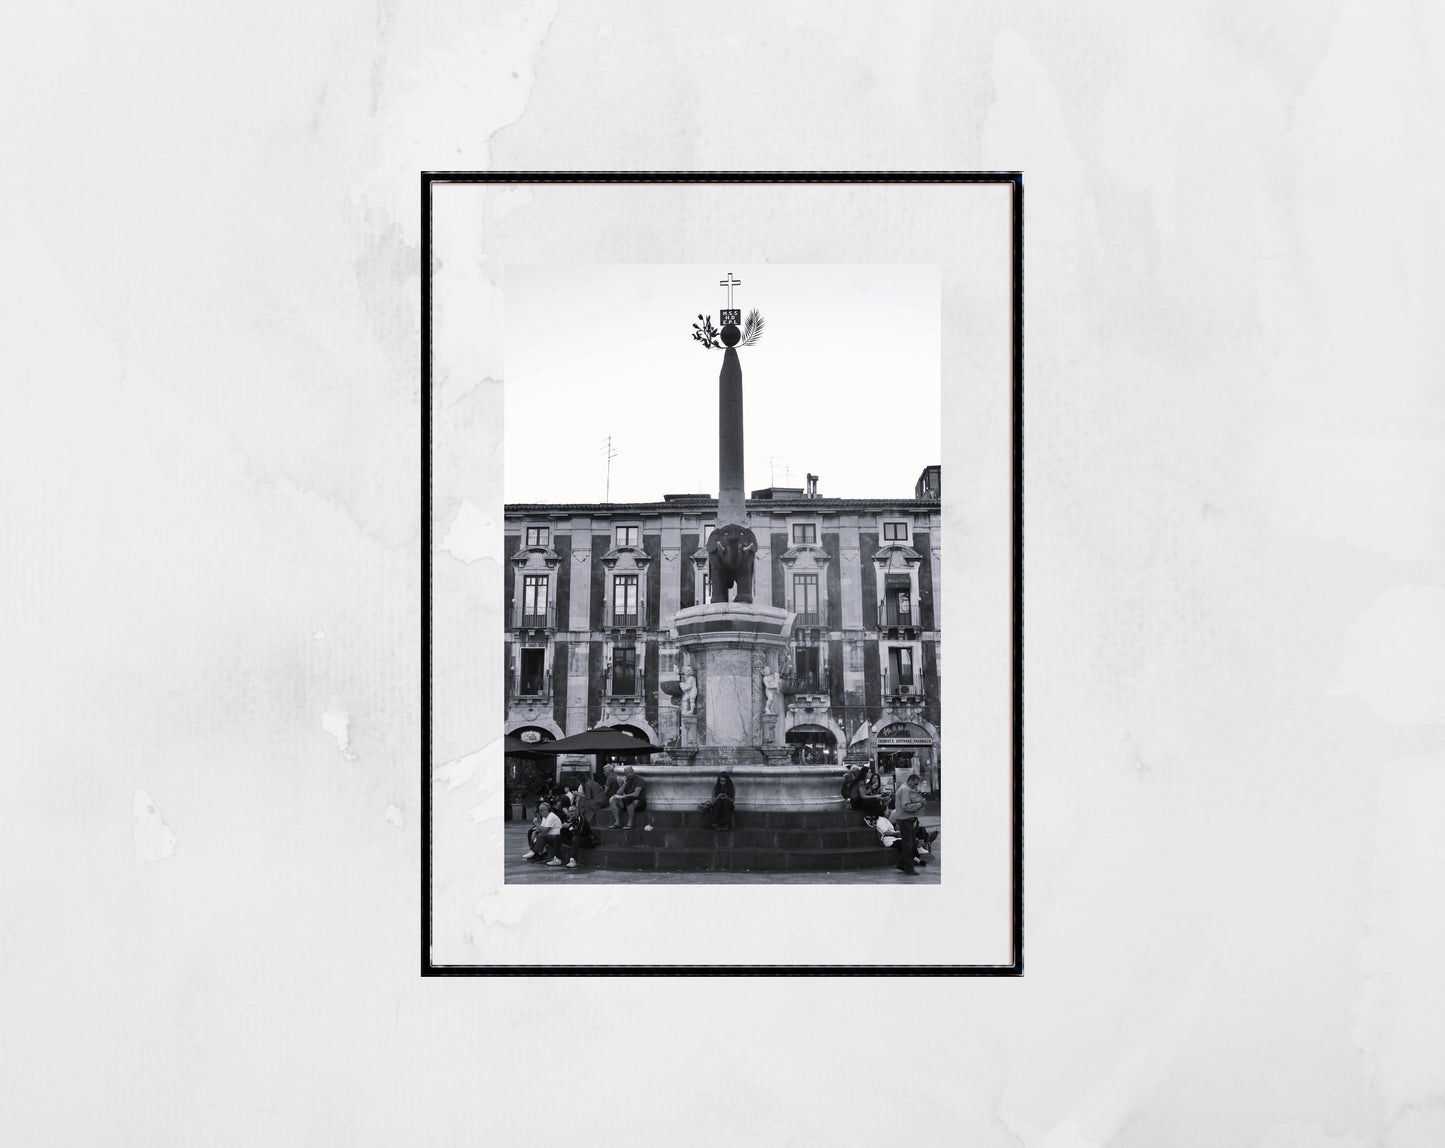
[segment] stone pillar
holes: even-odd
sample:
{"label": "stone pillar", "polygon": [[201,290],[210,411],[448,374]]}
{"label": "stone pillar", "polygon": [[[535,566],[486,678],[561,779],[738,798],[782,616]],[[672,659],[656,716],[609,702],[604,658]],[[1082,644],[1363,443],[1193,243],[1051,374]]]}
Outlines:
{"label": "stone pillar", "polygon": [[730,523],[746,525],[744,465],[744,422],[741,366],[735,347],[726,347],[719,379],[719,500],[717,518],[718,527]]}

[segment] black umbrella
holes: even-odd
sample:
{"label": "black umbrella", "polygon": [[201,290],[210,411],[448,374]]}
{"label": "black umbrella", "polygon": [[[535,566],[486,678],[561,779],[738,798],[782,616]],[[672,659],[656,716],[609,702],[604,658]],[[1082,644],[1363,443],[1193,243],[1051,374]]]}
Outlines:
{"label": "black umbrella", "polygon": [[534,747],[546,754],[562,754],[566,753],[595,754],[639,755],[661,752],[663,748],[627,733],[613,729],[606,728],[585,731],[558,740],[545,743],[545,747]]}
{"label": "black umbrella", "polygon": [[547,743],[544,752],[550,754],[574,753],[595,755],[594,777],[601,781],[603,755],[633,756],[661,752],[663,747],[654,745],[642,739],[615,729],[605,728],[585,731],[559,740]]}
{"label": "black umbrella", "polygon": [[547,756],[549,752],[541,747],[546,743],[527,743],[511,735],[504,735],[504,753],[508,756],[535,757]]}

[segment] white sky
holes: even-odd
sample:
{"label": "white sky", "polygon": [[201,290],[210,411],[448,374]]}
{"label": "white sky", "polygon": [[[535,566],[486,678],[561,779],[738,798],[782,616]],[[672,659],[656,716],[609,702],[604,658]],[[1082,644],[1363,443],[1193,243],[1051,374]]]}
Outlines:
{"label": "white sky", "polygon": [[757,345],[739,350],[743,371],[746,489],[803,484],[806,472],[817,474],[822,497],[909,497],[922,468],[940,460],[940,275],[937,266],[753,265],[510,265],[505,273],[506,502],[602,502],[606,479],[605,437],[613,437],[610,501],[660,501],[665,493],[718,493],[718,377],[724,352],[703,350],[690,336],[698,313],[709,314],[716,326],[727,295],[718,282],[730,272],[740,280],[733,306],[761,311],[767,327]]}

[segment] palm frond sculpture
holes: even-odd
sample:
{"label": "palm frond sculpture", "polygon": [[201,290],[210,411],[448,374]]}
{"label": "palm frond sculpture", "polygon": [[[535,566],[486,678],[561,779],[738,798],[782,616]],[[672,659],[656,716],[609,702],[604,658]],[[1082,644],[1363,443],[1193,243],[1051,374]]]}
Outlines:
{"label": "palm frond sculpture", "polygon": [[745,321],[739,346],[746,347],[754,344],[763,335],[765,323],[763,317],[757,309],[751,309],[748,314]]}

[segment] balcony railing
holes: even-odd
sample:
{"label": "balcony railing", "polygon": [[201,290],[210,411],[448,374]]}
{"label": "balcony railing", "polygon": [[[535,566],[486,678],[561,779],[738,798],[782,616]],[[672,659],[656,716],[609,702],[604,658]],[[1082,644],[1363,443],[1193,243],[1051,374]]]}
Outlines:
{"label": "balcony railing", "polygon": [[611,627],[623,629],[636,629],[639,625],[640,614],[636,611],[630,612],[623,612],[613,611]]}
{"label": "balcony railing", "polygon": [[538,677],[526,677],[520,680],[511,691],[514,698],[521,699],[533,699],[550,697],[552,690],[552,671],[547,671]]}
{"label": "balcony railing", "polygon": [[555,624],[555,605],[550,602],[540,611],[527,611],[523,608],[517,612],[517,627],[523,629],[553,629]]}
{"label": "balcony railing", "polygon": [[914,672],[907,681],[897,681],[886,667],[882,673],[882,693],[887,697],[922,700],[923,690],[919,676]]}
{"label": "balcony railing", "polygon": [[825,622],[825,616],[822,610],[814,610],[812,611],[795,611],[795,618],[794,623],[795,627],[821,627]]}
{"label": "balcony railing", "polygon": [[878,601],[878,618],[880,628],[918,628],[920,624],[918,606],[911,604],[903,606],[895,598],[886,598]]}
{"label": "balcony railing", "polygon": [[822,676],[805,675],[799,676],[781,677],[780,682],[780,687],[783,695],[816,694],[822,695],[827,692],[827,686]]}

